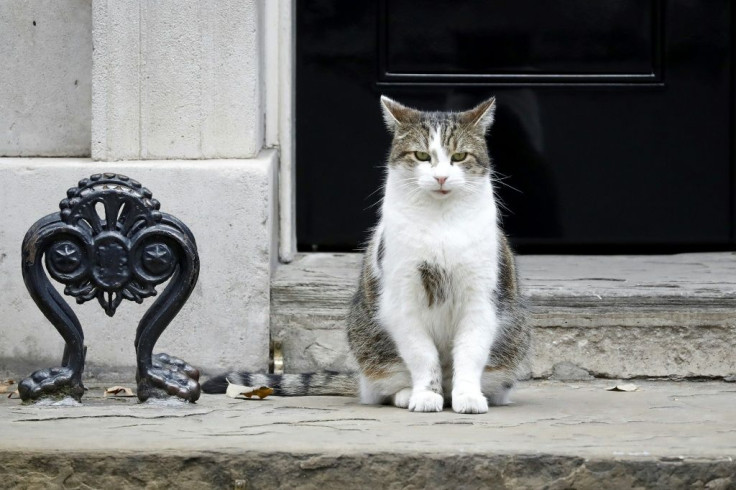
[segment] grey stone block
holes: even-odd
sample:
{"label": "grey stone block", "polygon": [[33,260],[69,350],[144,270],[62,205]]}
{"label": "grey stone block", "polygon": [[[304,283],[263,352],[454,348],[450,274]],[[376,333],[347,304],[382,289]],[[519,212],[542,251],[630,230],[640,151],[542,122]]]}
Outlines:
{"label": "grey stone block", "polygon": [[95,45],[93,72],[92,117],[92,158],[98,160],[254,158],[262,148],[264,138],[263,71],[261,65],[263,54],[262,0],[225,0],[217,2],[216,8],[204,0],[141,2],[137,0],[93,0],[93,34]]}
{"label": "grey stone block", "polygon": [[[653,377],[724,377],[736,372],[736,274],[736,255],[732,253],[661,256],[519,256],[521,282],[531,306],[534,342],[529,368],[531,377],[544,378],[556,375],[565,379],[581,377],[586,372],[595,376],[615,378]],[[344,329],[344,318],[358,278],[361,254],[299,254],[292,263],[278,267],[272,282],[271,325],[273,337],[282,341],[286,372],[305,372],[326,369],[348,371],[357,368],[349,354]],[[560,372],[560,366],[574,367],[576,374],[567,369]]]}
{"label": "grey stone block", "polygon": [[91,0],[7,0],[0,3],[0,156],[88,156],[90,152],[92,53]]}

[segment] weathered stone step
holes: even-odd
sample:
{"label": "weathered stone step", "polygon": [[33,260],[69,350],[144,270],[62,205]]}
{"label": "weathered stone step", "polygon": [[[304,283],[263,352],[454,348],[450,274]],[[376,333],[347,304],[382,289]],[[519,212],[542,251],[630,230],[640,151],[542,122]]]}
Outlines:
{"label": "weathered stone step", "polygon": [[135,399],[101,399],[102,386],[90,386],[83,406],[47,407],[21,405],[19,401],[0,397],[0,417],[3,421],[3,436],[0,440],[0,465],[3,469],[2,488],[173,488],[194,489],[325,488],[404,488],[607,489],[642,488],[723,490],[736,488],[736,441],[734,437],[733,404],[736,385],[722,382],[638,382],[639,392],[606,392],[610,380],[590,382],[570,383],[550,381],[521,382],[510,406],[493,408],[484,415],[460,415],[449,410],[439,413],[414,413],[388,406],[362,406],[350,397],[267,398],[263,400],[234,400],[222,395],[205,395],[195,404],[137,404]]}
{"label": "weathered stone step", "polygon": [[[650,377],[723,377],[736,373],[736,253],[704,253],[661,256],[521,256],[518,260],[523,287],[530,300],[536,345],[528,370],[533,377],[586,377],[589,373],[595,376],[617,378]],[[282,341],[285,371],[302,372],[326,369],[341,371],[356,369],[349,355],[344,330],[344,318],[357,281],[361,254],[312,254],[299,254],[293,263],[280,266],[271,281],[271,329],[273,338]]]}

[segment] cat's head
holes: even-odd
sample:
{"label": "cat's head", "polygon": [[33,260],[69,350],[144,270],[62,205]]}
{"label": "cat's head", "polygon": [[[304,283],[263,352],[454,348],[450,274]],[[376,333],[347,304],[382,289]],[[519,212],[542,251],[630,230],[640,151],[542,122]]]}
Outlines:
{"label": "cat's head", "polygon": [[493,123],[495,108],[495,98],[490,98],[472,109],[462,112],[424,112],[404,106],[382,95],[381,105],[385,122],[394,136],[388,162],[389,172],[396,174],[403,189],[415,195],[420,193],[438,199],[443,199],[476,191],[481,188],[481,183],[489,179],[491,164],[484,136]]}

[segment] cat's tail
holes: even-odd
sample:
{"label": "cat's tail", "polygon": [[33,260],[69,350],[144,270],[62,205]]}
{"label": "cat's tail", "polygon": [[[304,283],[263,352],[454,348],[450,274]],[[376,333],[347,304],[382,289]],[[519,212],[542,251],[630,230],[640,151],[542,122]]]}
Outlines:
{"label": "cat's tail", "polygon": [[358,376],[354,373],[340,373],[328,371],[313,373],[289,374],[274,374],[239,372],[232,372],[212,377],[202,384],[201,388],[204,393],[213,394],[225,393],[229,383],[253,387],[267,386],[274,389],[274,396],[313,396],[317,395],[340,396],[355,396],[358,392]]}

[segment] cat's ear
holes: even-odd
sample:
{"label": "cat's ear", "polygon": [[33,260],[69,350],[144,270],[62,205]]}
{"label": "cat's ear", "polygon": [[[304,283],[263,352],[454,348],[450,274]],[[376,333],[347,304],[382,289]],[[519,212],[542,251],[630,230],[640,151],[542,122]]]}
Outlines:
{"label": "cat's ear", "polygon": [[405,106],[385,96],[381,96],[381,106],[385,123],[389,130],[393,133],[399,125],[404,124],[418,122],[420,118],[421,113],[418,111]]}
{"label": "cat's ear", "polygon": [[461,120],[467,124],[479,128],[483,133],[487,132],[493,123],[496,106],[495,101],[495,97],[491,97],[473,108],[460,114]]}

